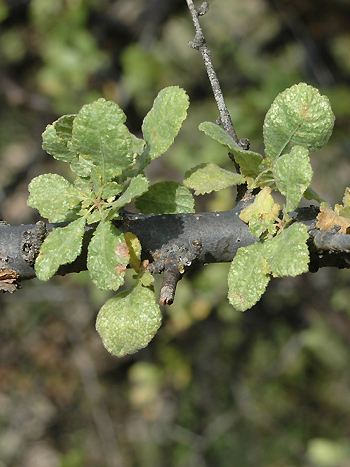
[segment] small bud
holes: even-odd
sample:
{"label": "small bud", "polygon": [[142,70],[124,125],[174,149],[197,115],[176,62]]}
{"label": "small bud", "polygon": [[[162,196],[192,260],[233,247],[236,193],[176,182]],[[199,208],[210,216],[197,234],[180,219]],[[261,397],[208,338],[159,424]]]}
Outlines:
{"label": "small bud", "polygon": [[197,15],[199,16],[203,16],[208,12],[209,8],[209,3],[208,1],[204,1],[199,7],[197,10]]}

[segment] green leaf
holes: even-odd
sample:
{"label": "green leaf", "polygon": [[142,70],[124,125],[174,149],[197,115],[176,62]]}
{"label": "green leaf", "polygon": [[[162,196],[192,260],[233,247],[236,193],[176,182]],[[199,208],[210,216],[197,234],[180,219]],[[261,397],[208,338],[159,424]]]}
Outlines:
{"label": "green leaf", "polygon": [[199,195],[212,192],[213,191],[219,191],[234,185],[242,184],[245,180],[243,176],[221,168],[217,165],[212,163],[207,164],[202,164],[193,168],[186,174],[186,178],[183,183],[188,188],[195,190],[195,195]]}
{"label": "green leaf", "polygon": [[84,235],[85,219],[81,218],[74,221],[62,228],[57,228],[51,231],[44,241],[40,249],[40,251],[35,263],[35,271],[38,278],[43,281],[49,280],[57,271],[60,266],[68,263],[72,263],[78,256],[81,252],[83,235]]}
{"label": "green leaf", "polygon": [[153,104],[152,108],[146,116],[143,123],[142,128],[144,138],[148,147],[149,156],[152,160],[163,154],[171,146],[183,123],[186,117],[189,104],[188,96],[184,90],[176,86],[170,86],[160,91]]}
{"label": "green leaf", "polygon": [[114,197],[122,192],[123,186],[120,184],[116,182],[110,182],[105,185],[104,185],[101,196],[104,199],[106,199]]}
{"label": "green leaf", "polygon": [[237,253],[231,264],[228,277],[228,299],[235,309],[240,311],[244,311],[252,307],[258,301],[265,291],[270,279],[269,275],[269,268],[266,260],[263,255],[264,244],[260,243],[256,243],[247,247],[240,248]]}
{"label": "green leaf", "polygon": [[194,200],[190,191],[185,187],[175,182],[160,182],[151,186],[147,192],[136,200],[135,206],[143,213],[148,214],[165,214],[186,213],[190,213],[194,212]]}
{"label": "green leaf", "polygon": [[104,212],[97,209],[95,209],[91,212],[90,212],[87,210],[82,210],[81,215],[85,215],[86,217],[86,221],[88,225],[94,224],[100,222],[105,219],[105,214]]}
{"label": "green leaf", "polygon": [[301,274],[308,271],[309,257],[309,253],[307,245],[308,234],[307,227],[300,223],[295,223],[275,237],[262,243],[256,243],[247,247],[239,249],[231,264],[228,279],[229,288],[228,297],[230,302],[237,310],[244,311],[254,305],[260,298],[264,292],[270,279],[269,275],[271,274],[275,277],[294,276]]}
{"label": "green leaf", "polygon": [[70,162],[70,167],[73,172],[77,175],[81,177],[89,177],[94,167],[93,163],[89,160],[85,160],[82,156],[78,156],[78,157]]}
{"label": "green leaf", "polygon": [[221,126],[211,122],[204,122],[199,125],[199,129],[205,133],[208,136],[222,145],[226,146],[229,151],[233,154],[236,162],[240,167],[241,171],[244,176],[255,178],[259,173],[259,166],[263,159],[262,155],[258,153],[240,148],[238,144],[233,139]]}
{"label": "green leaf", "polygon": [[308,271],[309,257],[309,252],[307,244],[308,236],[307,228],[304,224],[298,223],[294,223],[275,237],[264,242],[264,255],[267,260],[273,276],[275,277],[296,276]]}
{"label": "green leaf", "polygon": [[129,262],[129,252],[128,247],[125,241],[124,234],[116,229],[110,222],[101,222],[97,227],[89,244],[88,251],[87,265],[91,279],[97,287],[103,290],[117,290],[124,282],[124,277],[127,266]]}
{"label": "green leaf", "polygon": [[70,147],[69,143],[72,137],[72,130],[73,122],[76,116],[77,115],[64,115],[52,124],[48,125],[42,136],[43,141],[42,146],[44,150],[56,159],[70,163],[76,159],[77,155]]}
{"label": "green leaf", "polygon": [[154,277],[150,272],[146,271],[144,271],[140,277],[140,281],[143,286],[148,287],[152,286],[154,283]]}
{"label": "green leaf", "polygon": [[314,200],[320,203],[324,201],[317,192],[310,187],[306,189],[303,196],[308,200]]}
{"label": "green leaf", "polygon": [[276,223],[280,210],[279,204],[275,202],[271,194],[271,188],[265,186],[257,195],[253,203],[241,211],[240,216],[241,220],[249,224],[249,228],[253,235],[259,238],[266,230],[270,235],[276,232]]}
{"label": "green leaf", "polygon": [[[77,192],[79,197],[82,201],[81,206],[83,210],[90,207],[94,204],[96,200],[96,196],[93,189],[93,185],[91,179],[86,179],[78,177],[74,181],[74,186]],[[87,211],[86,211],[80,215],[85,215]]]}
{"label": "green leaf", "polygon": [[33,179],[30,183],[28,188],[30,195],[28,199],[28,205],[38,210],[42,216],[46,218],[51,222],[60,222],[66,220],[69,216],[72,210],[79,204],[80,200],[78,191],[66,179],[59,175],[55,174],[44,174]]}
{"label": "green leaf", "polygon": [[138,156],[142,154],[145,146],[145,141],[142,139],[138,138],[132,134],[131,133],[132,147],[132,152],[134,156]]}
{"label": "green leaf", "polygon": [[286,150],[289,145],[299,145],[307,147],[311,151],[318,149],[326,144],[332,132],[334,123],[334,115],[327,97],[320,95],[318,90],[304,83],[300,83],[285,90],[277,96],[266,115],[264,123],[264,138],[266,153],[268,157],[275,158],[279,156]]}
{"label": "green leaf", "polygon": [[104,182],[121,174],[123,170],[129,166],[133,161],[133,156],[134,141],[132,137],[124,123],[126,119],[125,115],[121,109],[115,103],[101,98],[93,103],[83,106],[73,122],[72,141],[72,148],[81,155],[83,159],[91,162],[100,168]]}
{"label": "green leaf", "polygon": [[160,309],[155,300],[154,292],[149,289],[144,287],[139,283],[132,291],[121,292],[106,302],[99,312],[96,321],[96,328],[106,349],[112,354],[119,357],[134,353],[140,349],[146,347],[155,335],[161,324],[161,314]]}
{"label": "green leaf", "polygon": [[350,188],[346,186],[342,201],[344,208],[346,208],[350,207]]}
{"label": "green leaf", "polygon": [[286,212],[289,212],[298,207],[299,203],[302,198],[304,193],[310,184],[312,179],[312,168],[310,162],[309,153],[307,149],[301,146],[294,146],[289,154],[285,154],[276,160],[273,168],[273,172],[277,188],[282,194],[286,196]]}
{"label": "green leaf", "polygon": [[235,161],[239,165],[241,172],[244,176],[249,177],[255,178],[259,175],[260,171],[260,165],[263,161],[263,157],[259,154],[255,152],[246,150],[238,149],[231,149],[232,154],[233,153]]}
{"label": "green leaf", "polygon": [[199,126],[199,130],[204,132],[208,136],[220,144],[225,146],[229,149],[237,147],[239,148],[238,144],[234,140],[221,126],[215,123],[206,121],[207,122],[202,122]]}
{"label": "green leaf", "polygon": [[144,194],[148,190],[149,184],[148,180],[144,176],[140,174],[134,178],[132,178],[129,185],[126,189],[121,195],[113,204],[113,208],[120,208],[126,205],[136,198],[137,198]]}

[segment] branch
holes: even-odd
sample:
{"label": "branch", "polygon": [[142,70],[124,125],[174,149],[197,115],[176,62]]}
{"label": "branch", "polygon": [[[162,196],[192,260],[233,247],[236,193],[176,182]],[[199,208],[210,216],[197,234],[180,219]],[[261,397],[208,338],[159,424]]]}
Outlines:
{"label": "branch", "polygon": [[210,82],[216,103],[219,111],[220,119],[222,126],[235,141],[239,145],[241,145],[240,141],[234,128],[232,120],[224,99],[220,84],[212,62],[210,51],[205,39],[198,17],[206,13],[209,6],[207,1],[203,3],[198,11],[197,11],[192,0],[186,0],[192,19],[195,29],[195,39],[189,44],[194,48],[200,51]]}
{"label": "branch", "polygon": [[189,9],[191,14],[193,23],[196,33],[194,40],[190,44],[192,48],[199,50],[203,58],[203,60],[214,95],[215,100],[219,110],[221,124],[230,136],[239,144],[239,140],[236,132],[234,128],[230,114],[225,103],[225,100],[221,90],[221,87],[212,62],[210,51],[205,39],[202,28],[199,22],[198,16],[206,13],[208,6],[209,8],[208,2],[204,2],[201,6],[199,11],[197,11],[192,0],[186,0]]}
{"label": "branch", "polygon": [[[194,214],[154,215],[125,214],[123,220],[116,222],[116,226],[124,232],[131,231],[138,237],[142,245],[143,258],[150,261],[148,268],[151,273],[165,273],[161,295],[161,302],[169,304],[173,300],[177,282],[188,269],[199,264],[231,261],[240,247],[247,246],[257,241],[251,234],[247,226],[239,217],[239,212],[249,204],[250,200],[242,200],[233,210],[225,212],[210,212]],[[22,280],[35,278],[34,262],[47,232],[63,225],[59,224],[51,225],[41,221],[36,224],[16,226],[0,223],[0,290],[14,292]],[[309,230],[310,272],[316,271],[321,267],[331,266],[341,268],[350,268],[350,236],[333,232],[321,232],[315,229],[315,222],[318,211],[314,206],[298,209],[293,219],[307,225]],[[94,230],[94,226],[87,226],[82,253],[74,263],[61,266],[57,274],[64,275],[71,272],[78,272],[86,269],[87,246]]]}
{"label": "branch", "polygon": [[[199,16],[206,14],[209,8],[209,3],[205,0],[197,10],[194,5],[193,0],[186,0],[193,22],[195,30],[195,39],[188,44],[193,48],[199,50],[202,56],[205,67],[219,112],[220,119],[220,123],[224,129],[243,150],[248,150],[250,146],[250,141],[246,138],[239,139],[235,130],[230,113],[226,105],[219,81],[212,60],[210,50],[206,42],[204,34],[199,21]],[[239,185],[237,188],[237,201],[243,198],[246,192],[246,185]],[[240,167],[236,162],[233,155],[229,153],[229,157],[233,162],[238,173],[240,173]]]}

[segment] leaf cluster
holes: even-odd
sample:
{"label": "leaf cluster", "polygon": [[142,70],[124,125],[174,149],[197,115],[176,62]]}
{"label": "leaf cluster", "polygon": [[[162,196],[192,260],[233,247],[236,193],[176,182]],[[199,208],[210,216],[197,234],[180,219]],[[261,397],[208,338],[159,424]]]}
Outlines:
{"label": "leaf cluster", "polygon": [[[240,218],[247,223],[252,234],[259,239],[259,243],[239,250],[232,263],[229,276],[229,300],[235,308],[243,311],[251,307],[258,301],[265,290],[270,277],[294,276],[308,270],[307,231],[302,224],[291,225],[289,213],[297,208],[303,197],[319,201],[320,197],[310,187],[313,174],[309,154],[326,144],[333,130],[334,116],[328,98],[321,95],[318,90],[304,83],[300,83],[285,90],[276,97],[265,117],[263,129],[265,152],[261,154],[250,150],[244,151],[217,123],[203,122],[199,127],[206,135],[226,147],[239,167],[240,174],[230,172],[211,164],[197,166],[188,173],[184,185],[194,190],[197,195],[244,183],[252,190],[261,190],[255,198],[253,203],[241,212]],[[275,201],[271,192],[279,192],[285,200],[281,206]]]}
{"label": "leaf cluster", "polygon": [[[334,124],[334,117],[327,98],[306,83],[301,83],[286,90],[277,96],[266,115],[263,128],[265,150],[264,154],[242,149],[218,124],[203,122],[199,127],[205,134],[226,148],[240,169],[240,173],[224,169],[212,163],[196,166],[186,174],[183,185],[175,182],[162,182],[150,185],[144,173],[145,168],[171,146],[186,116],[189,103],[185,91],[175,86],[163,89],[156,98],[142,125],[143,139],[138,138],[128,130],[124,113],[116,103],[101,99],[84,106],[77,115],[65,115],[47,127],[43,135],[43,148],[56,159],[68,163],[75,176],[73,183],[56,174],[39,175],[30,183],[28,204],[36,209],[51,222],[66,222],[65,226],[52,230],[44,241],[35,264],[38,279],[47,280],[53,276],[61,265],[73,262],[80,255],[86,225],[95,224],[95,230],[88,247],[87,267],[92,280],[100,289],[117,291],[124,283],[127,266],[134,270],[135,285],[129,290],[124,290],[109,300],[101,309],[97,318],[96,327],[107,350],[119,356],[134,352],[148,344],[160,326],[161,320],[160,310],[155,300],[152,277],[141,261],[141,246],[134,234],[120,232],[113,222],[121,217],[122,210],[133,201],[141,213],[151,214],[194,212],[194,200],[190,190],[199,195],[241,184],[259,191],[253,202],[241,212],[240,216],[257,239],[257,243],[239,250],[231,265],[228,277],[228,299],[237,310],[243,311],[254,305],[264,292],[271,277],[295,276],[308,270],[309,255],[307,244],[308,234],[306,226],[300,223],[293,223],[289,213],[297,208],[303,196],[314,199],[319,197],[310,188],[312,173],[309,152],[318,149],[328,141]],[[278,191],[285,200],[282,204],[277,203],[272,195]],[[348,197],[341,211],[348,210]]]}
{"label": "leaf cluster", "polygon": [[[147,345],[160,325],[160,310],[156,304],[152,284],[152,277],[145,269],[141,261],[141,245],[133,234],[120,232],[112,222],[119,219],[125,206],[134,201],[141,212],[158,213],[194,212],[194,200],[188,189],[175,182],[163,182],[151,185],[143,172],[149,163],[166,152],[173,142],[186,116],[189,102],[185,91],[174,86],[163,89],[156,98],[142,125],[143,139],[138,138],[130,132],[125,124],[126,116],[119,106],[113,102],[101,99],[86,105],[75,115],[65,115],[47,127],[43,135],[43,148],[56,159],[68,163],[75,176],[72,182],[57,174],[45,174],[34,178],[30,184],[28,204],[51,222],[65,222],[64,226],[52,230],[44,241],[35,263],[35,270],[38,278],[45,281],[51,278],[62,265],[73,262],[80,255],[86,226],[94,223],[95,229],[88,247],[87,266],[92,281],[102,290],[117,291],[124,283],[126,269],[129,265],[135,272],[136,285],[130,290],[119,294],[102,307],[97,322],[97,328],[107,349],[116,355],[124,355]],[[117,339],[109,338],[114,333],[116,326],[119,330]],[[133,332],[136,327],[140,330],[137,336]]]}

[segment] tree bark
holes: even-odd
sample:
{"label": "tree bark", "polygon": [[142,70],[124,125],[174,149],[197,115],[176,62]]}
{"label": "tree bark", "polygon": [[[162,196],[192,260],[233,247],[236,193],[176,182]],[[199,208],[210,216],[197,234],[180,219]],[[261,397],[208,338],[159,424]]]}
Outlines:
{"label": "tree bark", "polygon": [[[240,201],[233,210],[224,212],[210,212],[189,214],[146,215],[125,213],[122,220],[114,222],[116,226],[124,232],[130,231],[138,237],[142,246],[142,258],[150,260],[150,272],[157,273],[167,269],[167,264],[182,264],[186,270],[194,264],[201,264],[231,261],[240,247],[248,246],[258,240],[250,233],[247,225],[239,218],[239,213],[250,201]],[[34,262],[43,241],[48,232],[65,224],[50,224],[40,221],[36,224],[16,225],[0,224],[0,290],[13,292],[21,281],[35,278]],[[318,211],[314,205],[297,210],[294,214],[294,220],[302,222],[307,225],[309,231],[310,271],[315,272],[321,267],[350,268],[350,235],[340,234],[335,231],[323,232],[315,228],[316,218]],[[86,270],[87,247],[95,226],[87,226],[81,255],[73,263],[61,266],[57,273],[61,275]]]}

